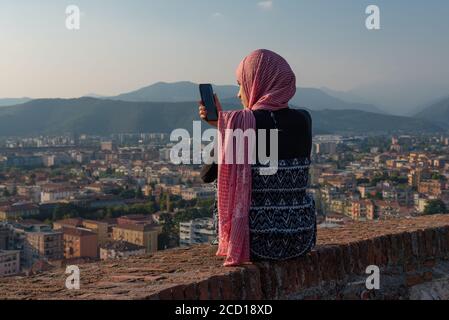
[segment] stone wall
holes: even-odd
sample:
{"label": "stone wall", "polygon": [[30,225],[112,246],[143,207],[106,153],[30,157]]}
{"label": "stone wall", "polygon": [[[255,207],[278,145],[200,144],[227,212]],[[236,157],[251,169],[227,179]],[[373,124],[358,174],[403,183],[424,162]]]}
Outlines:
{"label": "stone wall", "polygon": [[[69,290],[65,288],[65,269],[56,269],[27,277],[0,278],[0,299],[187,299],[191,300],[204,299],[376,299],[436,299],[448,297],[449,279],[449,214],[415,218],[386,221],[356,222],[334,229],[319,229],[317,248],[306,256],[298,259],[275,263],[271,262],[258,263],[235,268],[222,268],[222,259],[214,255],[216,247],[205,245],[158,252],[156,254],[119,260],[80,265],[81,277],[81,290]],[[366,290],[366,268],[371,265],[380,267],[380,290]]]}

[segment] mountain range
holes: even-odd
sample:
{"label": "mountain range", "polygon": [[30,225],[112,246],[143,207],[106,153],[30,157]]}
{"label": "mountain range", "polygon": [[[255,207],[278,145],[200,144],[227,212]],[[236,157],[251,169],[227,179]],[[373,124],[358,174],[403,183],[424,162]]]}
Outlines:
{"label": "mountain range", "polygon": [[[77,99],[40,99],[32,100],[28,98],[1,100],[15,105],[0,107],[0,136],[30,136],[42,134],[80,133],[99,134],[151,132],[170,132],[176,128],[192,129],[192,121],[198,119],[197,111],[198,85],[191,82],[168,83],[161,82],[134,91],[110,97],[93,94]],[[446,130],[449,123],[449,98],[438,101],[412,117],[390,115],[355,96],[346,96],[350,103],[343,99],[346,95],[329,89],[298,88],[298,92],[291,102],[291,106],[309,110],[313,117],[315,133],[351,133],[355,134],[397,132],[428,132]],[[218,85],[213,88],[219,96],[225,109],[241,109],[240,101],[235,97],[239,87],[230,85]]]}
{"label": "mountain range", "polygon": [[[177,102],[194,101],[198,100],[198,84],[185,81],[183,82],[169,83],[161,82],[130,92],[111,97],[107,97],[107,99],[134,102]],[[297,88],[297,92],[291,101],[291,104],[302,108],[308,108],[312,110],[350,110],[359,110],[378,113],[386,113],[375,106],[367,103],[347,102],[331,95],[322,90],[313,88]],[[229,85],[214,85],[214,91],[222,100],[228,100],[236,97],[239,90],[237,86]]]}
{"label": "mountain range", "polygon": [[31,100],[31,98],[23,97],[25,98],[1,98],[0,101],[0,107],[16,105],[21,104],[27,102]]}
{"label": "mountain range", "polygon": [[[197,106],[196,102],[132,102],[84,97],[76,99],[45,99],[33,100],[23,104],[0,109],[0,136],[32,136],[44,134],[78,133],[97,134],[155,132],[164,132],[168,133],[177,128],[183,128],[192,131],[192,121],[198,120]],[[436,131],[442,129],[429,120],[372,113],[358,110],[308,110],[312,113],[314,133],[318,134],[329,133],[351,133],[355,134],[370,133]],[[235,109],[241,107],[229,101],[225,107]]]}
{"label": "mountain range", "polygon": [[432,121],[438,123],[447,127],[449,127],[449,96],[436,102],[428,106],[423,110],[419,112],[414,116],[417,118],[424,119]]}

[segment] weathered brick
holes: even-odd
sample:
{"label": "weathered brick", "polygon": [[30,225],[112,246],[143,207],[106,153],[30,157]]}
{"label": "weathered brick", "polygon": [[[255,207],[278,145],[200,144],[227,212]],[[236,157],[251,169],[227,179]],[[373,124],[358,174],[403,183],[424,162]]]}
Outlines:
{"label": "weathered brick", "polygon": [[305,283],[305,275],[307,271],[307,256],[305,256],[298,259],[295,264],[297,271],[296,269],[298,284],[298,288],[305,288],[307,287]]}
{"label": "weathered brick", "polygon": [[199,300],[206,300],[210,299],[209,291],[209,287],[208,280],[204,280],[198,283]]}
{"label": "weathered brick", "polygon": [[172,292],[172,288],[167,288],[165,289],[160,291],[158,294],[160,300],[172,300],[173,298]]}
{"label": "weathered brick", "polygon": [[359,254],[359,248],[356,242],[349,244],[350,251],[350,255],[351,273],[354,274],[360,274],[360,270],[359,263],[360,265]]}
{"label": "weathered brick", "polygon": [[185,299],[184,292],[186,286],[184,285],[178,285],[174,287],[172,287],[172,296],[174,300],[183,300]]}
{"label": "weathered brick", "polygon": [[435,230],[433,229],[428,229],[424,231],[425,239],[425,246],[426,258],[430,258],[435,256],[435,248],[436,244],[434,242],[435,237],[436,239]]}
{"label": "weathered brick", "polygon": [[337,280],[341,280],[345,278],[346,274],[345,270],[344,255],[344,247],[342,246],[336,246],[334,247],[335,251],[335,264],[336,278]]}
{"label": "weathered brick", "polygon": [[318,254],[316,250],[314,250],[309,253],[307,257],[308,259],[308,271],[306,275],[306,283],[310,286],[317,286],[322,280],[320,274],[320,270],[319,259]]}
{"label": "weathered brick", "polygon": [[232,289],[232,276],[229,274],[225,274],[227,275],[220,276],[219,279],[221,291],[221,296],[223,300],[234,300],[238,298],[234,296],[234,292]]}
{"label": "weathered brick", "polygon": [[191,283],[187,285],[186,286],[184,290],[184,296],[186,300],[196,300],[199,298],[196,288],[197,290],[197,284],[195,283]]}
{"label": "weathered brick", "polygon": [[410,286],[414,286],[422,283],[425,282],[423,275],[419,274],[409,274],[411,275],[406,275],[406,285],[410,287]]}
{"label": "weathered brick", "polygon": [[271,263],[267,262],[257,263],[260,273],[260,277],[262,285],[261,288],[264,299],[273,299],[276,295],[276,283],[272,281],[273,273],[272,275],[273,272]]}
{"label": "weathered brick", "polygon": [[394,234],[388,236],[391,245],[389,253],[389,264],[392,265],[397,265],[402,258],[403,251],[402,246],[402,236],[399,234]]}
{"label": "weathered brick", "polygon": [[249,300],[258,300],[262,298],[262,294],[260,278],[260,271],[256,265],[250,265],[244,268],[243,274],[244,280],[245,298]]}
{"label": "weathered brick", "polygon": [[344,269],[345,274],[349,274],[352,273],[351,266],[351,257],[350,246],[346,244],[340,247],[341,249],[342,254],[340,258]]}
{"label": "weathered brick", "polygon": [[232,281],[232,288],[233,296],[235,296],[237,300],[243,299],[243,287],[244,285],[242,273],[240,271],[236,271],[231,273]]}
{"label": "weathered brick", "polygon": [[413,253],[416,252],[417,255],[418,251],[417,236],[415,232],[413,233],[406,232],[402,234],[403,262],[404,263],[413,259],[414,257]]}
{"label": "weathered brick", "polygon": [[327,247],[322,247],[317,250],[318,255],[319,259],[320,272],[321,280],[326,281],[337,280],[337,260],[336,258],[335,247],[331,246],[325,246]]}
{"label": "weathered brick", "polygon": [[427,268],[431,268],[435,267],[436,263],[436,260],[434,259],[429,259],[425,260],[422,264],[423,267]]}
{"label": "weathered brick", "polygon": [[212,300],[220,300],[221,298],[220,284],[219,277],[217,276],[213,276],[211,277],[210,277],[208,282],[209,290],[209,299]]}
{"label": "weathered brick", "polygon": [[434,280],[433,279],[433,272],[427,271],[428,272],[424,272],[423,276],[423,280],[427,282],[430,281]]}

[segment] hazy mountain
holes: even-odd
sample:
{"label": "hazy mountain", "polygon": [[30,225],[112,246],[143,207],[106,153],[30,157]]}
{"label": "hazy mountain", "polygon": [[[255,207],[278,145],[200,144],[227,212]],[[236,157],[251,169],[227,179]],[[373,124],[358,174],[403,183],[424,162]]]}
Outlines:
{"label": "hazy mountain", "polygon": [[[197,107],[196,102],[180,102],[176,103],[162,102],[131,102],[90,98],[86,97],[77,99],[43,99],[35,100],[16,106],[0,108],[0,136],[29,136],[41,134],[79,133],[98,134],[152,132],[170,132],[176,128],[192,129],[192,120],[198,120]],[[429,121],[421,119],[377,114],[353,110],[328,110],[324,111],[311,111],[314,123],[314,133],[327,133],[348,132],[355,133],[413,131],[432,131],[440,128]],[[230,100],[226,107],[240,108],[234,99],[235,104]]]}
{"label": "hazy mountain", "polygon": [[435,99],[446,97],[449,91],[448,82],[443,80],[436,83],[427,79],[419,77],[412,77],[406,81],[400,81],[393,79],[375,83],[364,84],[352,89],[348,91],[349,94],[367,99],[372,103],[391,114],[407,115],[410,116],[417,113],[421,106],[428,106],[430,102],[437,100]]}
{"label": "hazy mountain", "polygon": [[97,98],[101,99],[103,98],[107,98],[106,96],[97,94],[95,93],[89,93],[81,97],[86,97]]}
{"label": "hazy mountain", "polygon": [[325,87],[321,87],[320,90],[331,96],[349,103],[359,104],[366,105],[371,105],[373,109],[371,112],[390,114],[390,113],[386,111],[383,107],[373,105],[372,101],[366,98],[353,93],[349,91],[338,91]]}
{"label": "hazy mountain", "polygon": [[358,103],[353,103],[347,102],[330,95],[319,89],[311,88],[298,88],[297,92],[295,96],[291,101],[292,104],[298,106],[302,108],[307,108],[313,110],[359,110],[368,112],[379,113],[385,113],[375,106],[370,104]]}
{"label": "hazy mountain", "polygon": [[10,106],[15,105],[22,104],[31,100],[30,98],[24,97],[22,98],[0,98],[0,107],[6,106]]}
{"label": "hazy mountain", "polygon": [[449,126],[449,97],[445,97],[447,98],[442,99],[437,102],[432,104],[421,111],[414,116],[421,119],[426,119],[431,121],[443,123]]}
{"label": "hazy mountain", "polygon": [[[199,100],[198,84],[190,82],[184,82],[168,83],[160,82],[131,92],[122,94],[108,99],[137,102],[158,102],[162,101],[169,102],[195,101]],[[347,102],[333,96],[319,89],[309,88],[298,88],[297,93],[290,103],[295,105],[313,110],[321,110],[330,109],[345,110],[349,109],[360,110],[371,112],[385,113],[374,105],[363,103]],[[223,101],[237,96],[238,91],[238,87],[231,85],[215,85],[214,90]]]}
{"label": "hazy mountain", "polygon": [[[198,84],[185,81],[183,82],[167,83],[163,82],[159,82],[149,86],[131,92],[118,95],[114,97],[109,97],[109,99],[136,102],[174,102],[195,101],[199,100],[199,93]],[[214,90],[220,97],[224,99],[236,96],[238,91],[237,86],[227,85],[221,85],[219,86],[214,86]]]}

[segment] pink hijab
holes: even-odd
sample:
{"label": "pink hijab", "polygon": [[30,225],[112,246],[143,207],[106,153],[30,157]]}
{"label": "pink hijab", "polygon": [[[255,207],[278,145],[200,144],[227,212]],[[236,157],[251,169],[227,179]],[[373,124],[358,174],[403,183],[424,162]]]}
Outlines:
{"label": "pink hijab", "polygon": [[227,129],[256,130],[256,121],[252,111],[259,110],[266,110],[273,111],[288,108],[288,103],[296,92],[296,77],[286,60],[272,51],[261,49],[253,52],[243,59],[236,71],[237,79],[242,86],[249,104],[247,109],[237,111],[221,112],[219,116],[218,127],[219,132],[223,138],[219,142],[218,190],[219,236],[219,244],[217,255],[226,257],[224,266],[235,266],[250,261],[249,213],[251,202],[252,178],[251,165],[248,160],[248,149],[245,149],[245,164],[226,164],[225,159],[225,147],[229,142],[225,133]]}

